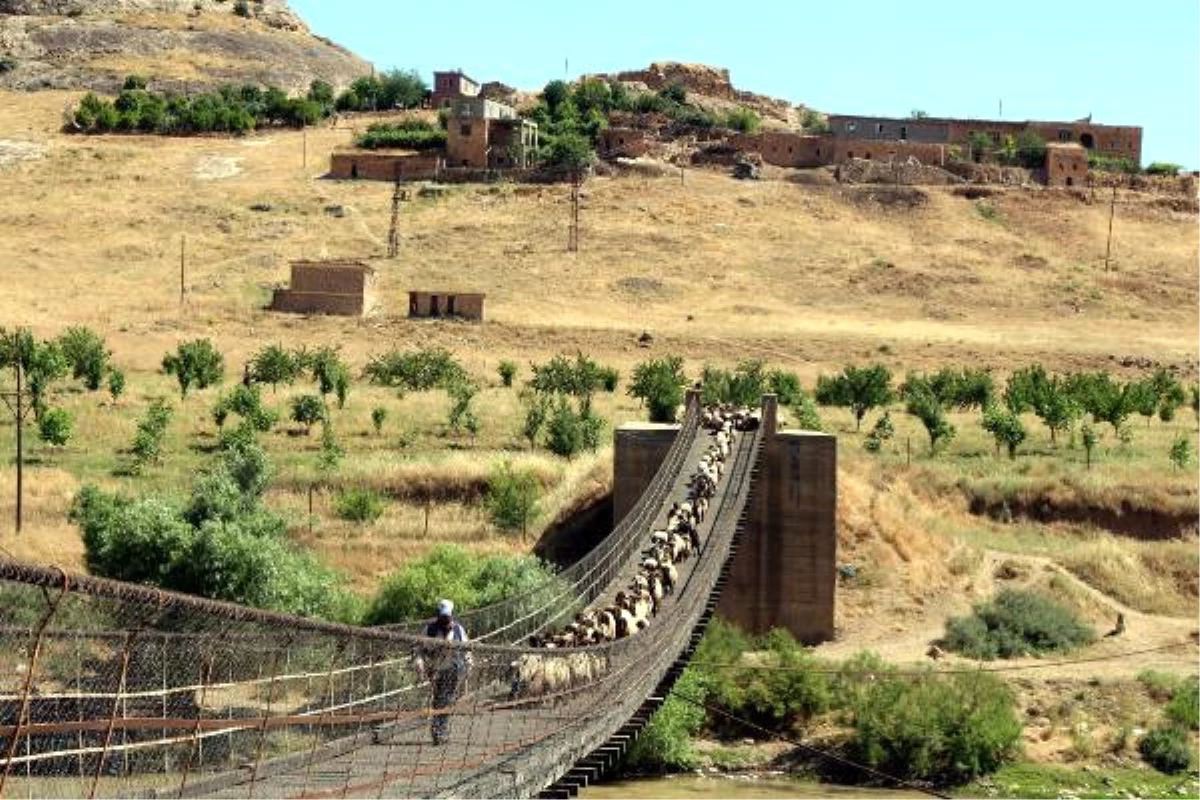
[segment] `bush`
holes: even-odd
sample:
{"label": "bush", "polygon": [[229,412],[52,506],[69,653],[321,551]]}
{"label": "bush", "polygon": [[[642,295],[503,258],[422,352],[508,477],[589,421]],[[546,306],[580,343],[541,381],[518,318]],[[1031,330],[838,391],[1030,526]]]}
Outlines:
{"label": "bush", "polygon": [[546,447],[553,453],[563,457],[570,458],[586,449],[593,451],[598,448],[600,436],[605,425],[602,418],[575,411],[565,397],[559,396],[549,405],[549,414],[546,421],[547,433]]}
{"label": "bush", "polygon": [[270,384],[275,392],[280,383],[292,384],[300,374],[304,367],[304,358],[302,354],[291,352],[278,343],[262,348],[253,355],[247,367],[247,374],[252,382]]}
{"label": "bush", "polygon": [[327,421],[327,414],[325,404],[321,397],[314,395],[300,395],[292,398],[291,403],[291,419],[305,426],[306,434],[310,434],[313,426],[318,422]]}
{"label": "bush", "polygon": [[64,358],[72,370],[73,379],[82,379],[88,391],[98,391],[102,386],[110,355],[105,346],[104,340],[93,331],[85,327],[70,327],[59,338],[58,343]]}
{"label": "bush", "polygon": [[1193,753],[1187,732],[1181,727],[1170,725],[1156,728],[1145,735],[1139,743],[1138,748],[1145,761],[1161,772],[1168,774],[1175,774],[1186,771],[1192,765]]}
{"label": "bush", "polygon": [[[706,405],[728,403],[741,406],[758,406],[761,402],[762,395],[768,391],[769,377],[761,360],[747,360],[739,363],[733,373],[707,366],[703,369],[701,377],[701,401]],[[787,378],[780,377],[785,389],[790,389]]]}
{"label": "bush", "polygon": [[983,414],[982,427],[993,436],[998,450],[1002,446],[1006,447],[1010,459],[1014,459],[1017,447],[1026,439],[1026,431],[1018,415],[1009,410],[998,405],[994,405],[986,409]]}
{"label": "bush", "polygon": [[335,499],[335,507],[337,516],[343,520],[361,523],[372,523],[379,519],[384,511],[384,499],[377,493],[368,489],[351,489],[339,493]]}
{"label": "bush", "polygon": [[942,679],[932,674],[916,677],[888,675],[884,673],[862,686],[852,701],[853,734],[848,746],[853,758],[891,774],[908,778],[958,783],[995,770],[1017,753],[1021,739],[1021,728],[1012,691],[1000,680],[984,673],[957,674]]}
{"label": "bush", "polygon": [[[766,382],[768,390],[776,395],[779,403],[785,406],[796,407],[803,403],[807,398],[803,390],[798,376],[794,372],[781,370],[772,370],[767,373]],[[751,405],[757,405],[761,400],[755,400]]]}
{"label": "bush", "polygon": [[323,473],[330,474],[336,471],[345,455],[345,451],[337,441],[332,424],[327,419],[322,422],[322,431],[320,448],[318,458],[318,467]]}
{"label": "bush", "polygon": [[5,74],[16,70],[18,63],[13,57],[4,56],[0,58],[0,74]]}
{"label": "bush", "polygon": [[381,434],[383,425],[388,415],[387,409],[383,407],[374,407],[371,413],[371,420],[377,436]]}
{"label": "bush", "polygon": [[893,438],[895,432],[893,423],[890,416],[890,412],[885,411],[884,415],[879,418],[873,428],[864,441],[864,448],[873,453],[879,452],[882,448],[884,443]]}
{"label": "bush", "polygon": [[250,8],[248,0],[236,0],[233,9],[234,13],[239,16],[245,18],[249,18],[251,14]]}
{"label": "bush", "polygon": [[199,339],[181,344],[174,353],[169,353],[164,356],[162,366],[165,373],[175,375],[180,386],[182,397],[186,397],[188,390],[194,386],[200,390],[220,382],[224,374],[224,358],[209,339]]}
{"label": "bush", "polygon": [[926,430],[930,441],[930,453],[935,454],[940,447],[954,438],[956,431],[946,418],[942,405],[929,387],[910,378],[906,383],[904,392],[906,400],[906,410],[920,421]]}
{"label": "bush", "polygon": [[1165,710],[1166,716],[1174,723],[1180,726],[1196,730],[1200,727],[1198,717],[1200,717],[1200,685],[1194,677],[1186,680],[1174,693]]}
{"label": "bush", "polygon": [[725,126],[734,130],[744,133],[755,133],[761,128],[761,119],[756,112],[748,108],[739,107],[730,110],[726,115],[724,121]]}
{"label": "bush", "polygon": [[639,398],[648,406],[650,421],[669,423],[675,421],[677,410],[683,402],[687,380],[683,373],[683,358],[676,356],[668,356],[661,359],[654,359],[638,364],[634,370],[631,383],[627,388],[627,392],[630,396]]}
{"label": "bush", "polygon": [[1183,169],[1181,165],[1167,162],[1153,162],[1145,168],[1144,172],[1149,175],[1157,175],[1176,176]]}
{"label": "bush", "polygon": [[690,769],[696,767],[696,757],[691,741],[704,727],[706,712],[703,706],[706,696],[704,679],[696,669],[688,668],[683,673],[670,694],[626,753],[623,762],[625,767],[645,771],[674,771]]}
{"label": "bush", "polygon": [[493,468],[489,481],[488,492],[485,504],[493,524],[498,528],[507,532],[521,531],[523,539],[527,533],[529,525],[535,522],[540,513],[538,502],[541,487],[535,474],[530,470],[515,471],[510,461],[506,461]]}
{"label": "bush", "polygon": [[114,404],[124,392],[126,387],[126,379],[124,374],[121,370],[114,368],[110,368],[108,379],[108,389]]}
{"label": "bush", "polygon": [[532,364],[533,377],[529,381],[530,388],[537,392],[550,395],[557,394],[574,396],[578,401],[580,412],[585,415],[590,413],[593,394],[606,385],[606,380],[618,377],[615,371],[602,366],[578,351],[573,361],[565,356],[559,354],[543,365]]}
{"label": "bush", "polygon": [[72,417],[69,412],[61,408],[52,408],[44,412],[38,421],[39,437],[43,442],[52,446],[59,447],[65,446],[71,438],[73,425]]}
{"label": "bush", "polygon": [[512,387],[514,379],[518,371],[518,366],[515,362],[508,360],[502,360],[498,366],[498,373],[504,387]]}
{"label": "bush", "polygon": [[796,418],[795,423],[800,430],[819,431],[824,430],[815,401],[807,395],[801,394],[798,400],[792,406]]}
{"label": "bush", "polygon": [[364,374],[371,383],[411,391],[425,391],[438,387],[445,387],[453,380],[466,376],[466,370],[457,362],[449,351],[439,348],[426,348],[408,353],[393,350],[380,356],[372,357],[364,370]]}
{"label": "bush", "polygon": [[849,407],[855,415],[856,431],[860,430],[862,420],[866,413],[873,408],[886,406],[894,397],[891,385],[891,372],[884,365],[875,365],[868,367],[847,366],[840,375],[829,378],[819,375],[815,393],[816,401],[822,405]]}
{"label": "bush", "polygon": [[448,414],[448,423],[451,430],[457,433],[465,429],[473,435],[479,431],[479,420],[471,406],[471,404],[479,389],[478,385],[467,379],[459,379],[451,382],[446,388],[451,400],[451,404]]}
{"label": "bush", "polygon": [[1186,469],[1192,460],[1192,455],[1191,444],[1188,436],[1180,434],[1173,442],[1169,452],[1170,461],[1176,469]]}
{"label": "bush", "polygon": [[1011,658],[1072,650],[1095,641],[1095,632],[1071,611],[1045,596],[1029,591],[1004,589],[992,600],[975,606],[971,616],[950,618],[942,644],[947,649],[969,657],[990,660],[997,658]]}
{"label": "bush", "polygon": [[381,123],[373,124],[354,142],[357,147],[367,149],[378,149],[395,148],[421,151],[444,148],[447,142],[447,132],[421,120],[417,125],[409,122],[396,125]]}
{"label": "bush", "polygon": [[[493,603],[531,590],[552,580],[554,574],[551,567],[533,556],[493,556],[482,559],[453,544],[438,544],[426,555],[409,563],[385,580],[365,616],[366,624],[375,625],[390,624],[432,617],[435,600],[445,597],[453,600],[459,613]],[[467,631],[473,636],[481,632]]]}
{"label": "bush", "polygon": [[163,399],[159,398],[154,400],[138,424],[134,440],[130,448],[134,460],[131,470],[136,473],[141,471],[147,464],[159,461],[166,432],[174,411]]}

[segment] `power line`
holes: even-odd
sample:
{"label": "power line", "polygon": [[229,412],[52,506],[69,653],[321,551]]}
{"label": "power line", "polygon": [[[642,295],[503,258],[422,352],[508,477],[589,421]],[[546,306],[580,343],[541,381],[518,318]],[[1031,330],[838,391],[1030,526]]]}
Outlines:
{"label": "power line", "polygon": [[853,768],[878,778],[886,780],[894,785],[923,793],[938,798],[949,800],[949,796],[844,757],[771,731],[761,726],[703,702],[680,693],[676,690],[672,692],[672,696],[730,719],[758,732],[787,743],[810,754]]}

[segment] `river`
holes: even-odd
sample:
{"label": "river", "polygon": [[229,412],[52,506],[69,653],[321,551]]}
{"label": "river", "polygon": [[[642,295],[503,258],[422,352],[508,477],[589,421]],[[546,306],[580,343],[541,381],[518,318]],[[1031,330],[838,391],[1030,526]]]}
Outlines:
{"label": "river", "polygon": [[621,798],[637,799],[646,798],[682,799],[735,798],[739,800],[789,798],[918,798],[927,796],[916,792],[865,788],[822,783],[809,780],[793,779],[784,776],[730,775],[698,776],[694,774],[614,781],[587,787],[581,790],[578,796],[581,800],[615,800]]}

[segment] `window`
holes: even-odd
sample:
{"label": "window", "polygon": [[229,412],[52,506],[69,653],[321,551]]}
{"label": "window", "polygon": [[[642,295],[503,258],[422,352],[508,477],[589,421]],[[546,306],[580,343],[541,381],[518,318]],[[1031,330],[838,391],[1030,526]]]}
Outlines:
{"label": "window", "polygon": [[460,135],[466,137],[470,136],[472,131],[472,127],[469,123],[465,123],[460,126]]}
{"label": "window", "polygon": [[1057,134],[1059,142],[1070,142],[1072,139],[1072,132],[1068,129],[1060,129]]}
{"label": "window", "polygon": [[907,140],[907,126],[900,126],[900,134],[899,136],[900,140]]}
{"label": "window", "polygon": [[999,144],[1001,140],[1001,136],[999,132],[993,131],[989,134],[994,144]]}
{"label": "window", "polygon": [[871,159],[871,155],[870,152],[866,152],[868,153],[865,153],[864,157],[866,160],[870,160]]}
{"label": "window", "polygon": [[849,132],[855,132],[857,129],[857,122],[851,121],[846,123],[846,130]]}
{"label": "window", "polygon": [[884,133],[885,125],[882,123],[876,123],[876,133],[880,134]]}

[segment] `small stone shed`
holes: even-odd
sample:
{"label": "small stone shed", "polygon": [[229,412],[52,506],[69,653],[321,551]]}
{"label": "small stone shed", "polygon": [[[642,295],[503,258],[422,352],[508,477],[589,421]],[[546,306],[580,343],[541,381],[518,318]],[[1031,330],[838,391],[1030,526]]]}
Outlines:
{"label": "small stone shed", "polygon": [[409,318],[418,318],[457,317],[474,321],[483,321],[485,294],[447,291],[415,291],[409,291]]}
{"label": "small stone shed", "polygon": [[1047,187],[1066,187],[1086,185],[1089,172],[1088,152],[1082,145],[1053,143],[1047,145],[1045,165]]}
{"label": "small stone shed", "polygon": [[291,281],[287,288],[276,288],[270,310],[293,313],[362,316],[372,307],[374,298],[375,270],[363,262],[348,260],[326,260],[322,261],[296,261],[291,263]]}

